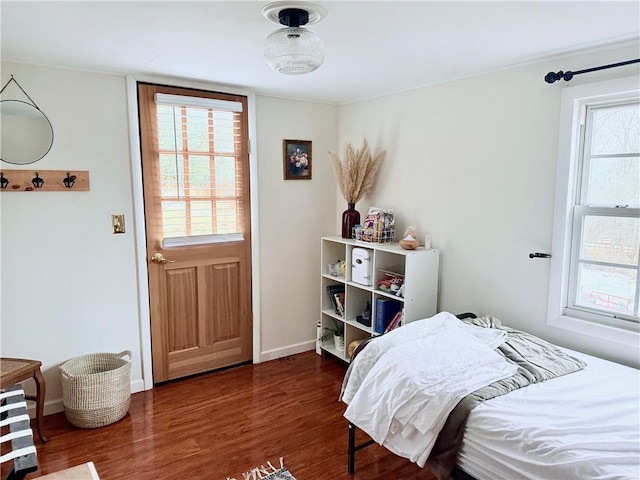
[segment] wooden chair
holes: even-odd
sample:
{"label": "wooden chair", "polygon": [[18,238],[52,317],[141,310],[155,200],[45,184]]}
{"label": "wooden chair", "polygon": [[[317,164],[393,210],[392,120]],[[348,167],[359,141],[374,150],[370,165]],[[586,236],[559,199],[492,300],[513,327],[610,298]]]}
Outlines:
{"label": "wooden chair", "polygon": [[30,426],[30,419],[27,411],[24,393],[19,384],[0,391],[0,463],[3,480],[22,480],[29,473],[36,471],[38,467],[36,451]]}
{"label": "wooden chair", "polygon": [[36,402],[36,429],[39,437],[43,444],[49,440],[44,434],[43,421],[43,415],[45,394],[46,388],[45,381],[40,369],[41,365],[40,361],[30,359],[8,358],[0,358],[0,389],[4,389],[8,387],[29,379],[33,377],[36,387],[36,395],[25,395],[25,399]]}

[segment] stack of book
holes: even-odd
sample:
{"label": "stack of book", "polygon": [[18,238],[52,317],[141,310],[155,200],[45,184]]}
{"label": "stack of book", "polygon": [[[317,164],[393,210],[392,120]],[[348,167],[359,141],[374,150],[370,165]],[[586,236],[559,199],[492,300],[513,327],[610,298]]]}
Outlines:
{"label": "stack of book", "polygon": [[385,333],[396,316],[402,309],[402,302],[396,300],[385,298],[376,298],[375,313],[375,324],[374,328],[376,333],[381,334]]}

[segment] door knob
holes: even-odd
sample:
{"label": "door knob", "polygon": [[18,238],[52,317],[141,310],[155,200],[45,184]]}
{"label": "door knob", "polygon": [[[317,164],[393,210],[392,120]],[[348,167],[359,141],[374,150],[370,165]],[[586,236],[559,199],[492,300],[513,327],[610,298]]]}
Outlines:
{"label": "door knob", "polygon": [[166,259],[162,253],[158,252],[155,252],[151,257],[151,262],[158,264],[173,263],[175,263],[175,261]]}

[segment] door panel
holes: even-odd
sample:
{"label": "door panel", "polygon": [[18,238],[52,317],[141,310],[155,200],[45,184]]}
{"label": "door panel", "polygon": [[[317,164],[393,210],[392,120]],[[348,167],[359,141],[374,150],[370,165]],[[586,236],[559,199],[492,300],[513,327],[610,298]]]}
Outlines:
{"label": "door panel", "polygon": [[208,290],[205,296],[205,306],[212,317],[210,322],[204,322],[203,338],[206,343],[212,345],[220,341],[236,338],[240,335],[239,325],[240,299],[238,294],[240,278],[238,262],[221,265],[211,265],[204,268],[204,274],[207,284],[216,286]]}
{"label": "door panel", "polygon": [[196,267],[173,269],[166,271],[167,282],[166,295],[168,310],[169,352],[175,352],[197,346],[198,306]]}
{"label": "door panel", "polygon": [[[246,97],[146,84],[138,84],[139,97],[147,246],[149,260],[149,285],[154,383],[160,382],[249,361],[252,355],[251,268],[249,201],[248,154],[246,138],[239,140],[240,135],[229,136],[227,111],[217,130],[225,134],[220,141],[215,138],[217,111],[212,109],[199,117],[197,110],[177,107],[183,118],[176,120],[181,141],[176,143],[175,152],[167,152],[166,132],[158,131],[155,94],[186,95],[240,102],[244,105],[244,114],[233,113],[233,125],[246,136]],[[190,216],[201,215],[211,215],[206,234],[215,239],[217,233],[236,235],[234,241],[190,245],[188,241],[189,236],[202,234],[202,223],[190,225]],[[181,246],[163,248],[163,238],[176,236],[176,223],[185,240]],[[189,121],[210,122],[210,128],[190,128]],[[200,132],[196,142],[189,137],[191,130]],[[197,156],[188,150],[197,144]],[[216,148],[224,150],[223,156]]]}

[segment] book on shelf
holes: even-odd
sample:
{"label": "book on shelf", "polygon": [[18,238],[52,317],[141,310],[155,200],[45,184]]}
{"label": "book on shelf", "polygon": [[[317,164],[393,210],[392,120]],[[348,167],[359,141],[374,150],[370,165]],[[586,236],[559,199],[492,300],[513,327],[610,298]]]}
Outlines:
{"label": "book on shelf", "polygon": [[379,334],[383,334],[396,315],[402,308],[402,302],[396,300],[385,298],[376,298],[375,313],[375,332]]}
{"label": "book on shelf", "polygon": [[384,333],[391,331],[400,326],[404,323],[403,321],[404,317],[404,313],[403,308],[396,313],[396,314],[385,330]]}
{"label": "book on shelf", "polygon": [[336,313],[343,317],[345,316],[344,308],[345,302],[345,295],[344,291],[341,291],[336,293],[335,292],[334,296],[336,304],[337,310],[336,308]]}
{"label": "book on shelf", "polygon": [[327,293],[335,313],[341,316],[344,316],[344,306],[345,286],[341,284],[336,285],[330,285],[326,287]]}

